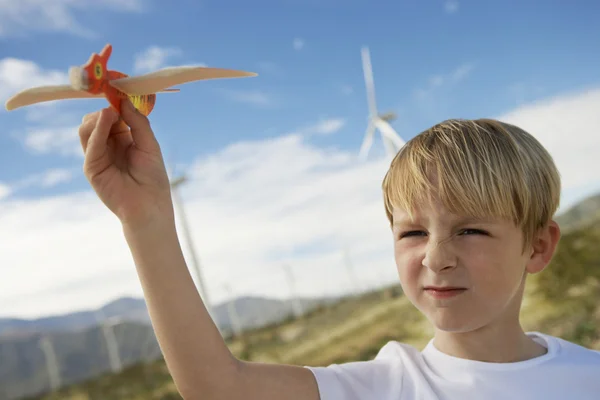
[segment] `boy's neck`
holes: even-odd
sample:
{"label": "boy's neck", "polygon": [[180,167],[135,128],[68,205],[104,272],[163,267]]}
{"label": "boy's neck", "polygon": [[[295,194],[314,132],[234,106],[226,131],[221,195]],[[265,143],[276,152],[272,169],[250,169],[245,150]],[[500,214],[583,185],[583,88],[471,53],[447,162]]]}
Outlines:
{"label": "boy's neck", "polygon": [[520,325],[502,329],[485,327],[475,331],[463,333],[455,333],[436,330],[434,341],[435,348],[448,355],[459,358],[492,363],[507,363],[524,361],[541,356],[547,353],[547,349],[525,334]]}

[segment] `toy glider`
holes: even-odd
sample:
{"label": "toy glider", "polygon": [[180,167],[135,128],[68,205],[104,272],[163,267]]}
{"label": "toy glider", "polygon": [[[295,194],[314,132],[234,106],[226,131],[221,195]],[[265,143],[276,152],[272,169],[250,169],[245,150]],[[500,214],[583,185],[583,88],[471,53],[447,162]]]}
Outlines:
{"label": "toy glider", "polygon": [[150,114],[154,107],[157,93],[179,92],[179,90],[170,87],[198,80],[257,76],[257,73],[226,69],[205,67],[172,67],[141,75],[130,77],[124,73],[107,69],[108,60],[112,52],[112,46],[108,43],[99,54],[94,53],[83,66],[69,68],[69,75],[70,85],[43,86],[23,90],[7,100],[5,106],[8,111],[33,104],[50,101],[70,99],[106,98],[112,107],[120,113],[121,100],[128,97],[139,111],[146,116]]}

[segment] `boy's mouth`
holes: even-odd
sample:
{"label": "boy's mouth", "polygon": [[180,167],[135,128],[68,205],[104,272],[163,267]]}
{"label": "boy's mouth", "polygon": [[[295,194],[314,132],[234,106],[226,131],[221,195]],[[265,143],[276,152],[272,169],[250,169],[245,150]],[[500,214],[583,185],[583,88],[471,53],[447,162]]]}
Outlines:
{"label": "boy's mouth", "polygon": [[448,286],[441,287],[431,286],[424,287],[424,291],[429,294],[433,297],[439,299],[452,297],[461,294],[468,289],[462,287]]}
{"label": "boy's mouth", "polygon": [[425,286],[424,289],[427,290],[443,291],[456,290],[465,290],[467,289],[463,287],[453,286]]}

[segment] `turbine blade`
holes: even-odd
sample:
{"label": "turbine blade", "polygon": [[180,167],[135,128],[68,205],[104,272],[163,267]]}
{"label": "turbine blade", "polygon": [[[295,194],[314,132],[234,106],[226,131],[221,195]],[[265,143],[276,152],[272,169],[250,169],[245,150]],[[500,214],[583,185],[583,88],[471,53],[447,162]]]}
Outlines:
{"label": "turbine blade", "polygon": [[374,83],[371,63],[369,50],[367,47],[363,47],[361,51],[362,56],[363,68],[365,82],[367,94],[367,98],[370,115],[374,118],[377,114],[377,111],[375,95]]}
{"label": "turbine blade", "polygon": [[364,161],[372,144],[375,131],[375,124],[371,121],[370,121],[361,146],[359,154],[359,160]]}
{"label": "turbine blade", "polygon": [[394,153],[393,156],[398,151],[404,146],[405,142],[397,133],[388,122],[379,118],[375,120],[375,124],[385,138],[387,138],[390,142],[396,148],[393,150],[389,150]]}
{"label": "turbine blade", "polygon": [[389,158],[394,158],[397,153],[396,147],[386,135],[382,135],[382,141],[383,141],[386,152]]}

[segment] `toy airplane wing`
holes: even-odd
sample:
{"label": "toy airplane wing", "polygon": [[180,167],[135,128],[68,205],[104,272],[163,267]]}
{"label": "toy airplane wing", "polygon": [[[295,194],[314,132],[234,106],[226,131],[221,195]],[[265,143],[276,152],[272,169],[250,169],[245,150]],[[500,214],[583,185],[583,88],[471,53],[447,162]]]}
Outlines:
{"label": "toy airplane wing", "polygon": [[105,96],[102,94],[92,94],[86,91],[73,89],[70,85],[57,85],[53,86],[44,86],[27,89],[16,94],[7,100],[5,106],[8,111],[18,108],[38,103],[57,100],[72,99],[100,98]]}
{"label": "toy airplane wing", "polygon": [[257,76],[257,73],[235,70],[218,68],[202,67],[170,67],[146,74],[112,80],[111,79],[110,84],[121,91],[130,95],[146,95],[168,90],[171,91],[170,87],[199,80],[245,77]]}
{"label": "toy airplane wing", "polygon": [[[54,85],[52,86],[43,86],[27,89],[17,93],[6,101],[5,106],[6,110],[9,111],[22,107],[44,102],[60,100],[75,99],[102,98],[106,97],[104,93],[93,94],[85,90],[74,89],[71,85]],[[180,89],[167,89],[159,91],[160,93],[178,92]]]}

